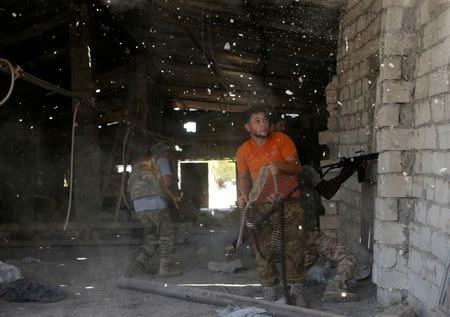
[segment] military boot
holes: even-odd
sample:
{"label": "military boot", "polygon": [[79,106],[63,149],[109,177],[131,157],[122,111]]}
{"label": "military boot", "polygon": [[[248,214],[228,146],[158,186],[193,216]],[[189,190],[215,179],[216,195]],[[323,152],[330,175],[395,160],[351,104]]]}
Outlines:
{"label": "military boot", "polygon": [[332,303],[345,302],[359,301],[360,299],[359,295],[347,291],[347,288],[345,282],[334,280],[327,283],[327,286],[324,292],[323,297],[323,301]]}
{"label": "military boot", "polygon": [[263,299],[267,301],[275,302],[278,298],[278,296],[276,286],[265,286],[267,287],[263,287]]}
{"label": "military boot", "polygon": [[171,277],[178,276],[182,274],[183,274],[182,270],[176,267],[176,263],[174,262],[164,261],[160,261],[160,266],[158,276],[161,277]]}

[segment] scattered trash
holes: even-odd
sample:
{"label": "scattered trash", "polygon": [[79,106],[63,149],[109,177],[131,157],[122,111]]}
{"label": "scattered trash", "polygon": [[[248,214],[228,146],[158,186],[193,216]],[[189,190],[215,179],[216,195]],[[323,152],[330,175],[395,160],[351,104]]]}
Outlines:
{"label": "scattered trash", "polygon": [[40,283],[32,280],[24,279],[19,279],[19,280],[6,284],[0,285],[0,297],[7,301],[12,302],[33,302],[48,303],[60,301],[64,299],[64,293],[60,287],[52,285],[48,283]]}
{"label": "scattered trash", "polygon": [[208,264],[208,268],[210,271],[217,272],[224,272],[231,273],[243,268],[244,267],[241,260],[239,259],[235,259],[235,260],[228,262],[218,262],[210,261]]}
{"label": "scattered trash", "polygon": [[272,315],[265,314],[263,314],[268,312],[265,309],[253,307],[242,308],[238,306],[228,306],[224,308],[216,310],[220,317],[269,317]]}
{"label": "scattered trash", "polygon": [[41,261],[42,260],[33,257],[27,256],[22,259],[22,262],[28,264],[36,263],[40,263]]}
{"label": "scattered trash", "polygon": [[13,265],[8,264],[0,261],[0,284],[3,283],[9,283],[17,280],[23,278],[19,269]]}

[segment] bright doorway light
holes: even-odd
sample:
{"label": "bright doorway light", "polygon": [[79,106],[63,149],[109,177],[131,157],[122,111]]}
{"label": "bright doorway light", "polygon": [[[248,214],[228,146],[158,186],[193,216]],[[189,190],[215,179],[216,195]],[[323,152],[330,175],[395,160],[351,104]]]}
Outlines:
{"label": "bright doorway light", "polygon": [[[116,165],[115,168],[117,173],[123,173],[124,169],[124,165],[120,164],[121,165]],[[127,172],[131,173],[132,169],[132,165],[127,165],[126,170]]]}
{"label": "bright doorway light", "polygon": [[196,128],[196,122],[186,122],[183,126],[186,131],[190,133],[195,133],[197,131]]}

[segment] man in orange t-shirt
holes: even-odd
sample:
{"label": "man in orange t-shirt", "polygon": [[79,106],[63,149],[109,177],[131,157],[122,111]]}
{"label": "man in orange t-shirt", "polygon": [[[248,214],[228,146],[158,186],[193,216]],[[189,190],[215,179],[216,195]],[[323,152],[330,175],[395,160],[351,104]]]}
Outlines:
{"label": "man in orange t-shirt", "polygon": [[[284,256],[286,267],[286,281],[291,284],[291,295],[297,297],[297,305],[304,306],[304,300],[301,291],[301,285],[305,278],[304,257],[304,245],[305,239],[304,228],[304,212],[298,200],[299,196],[297,177],[302,168],[299,162],[295,146],[292,140],[286,135],[280,132],[269,133],[269,125],[265,110],[261,107],[252,107],[246,114],[245,130],[249,133],[250,138],[239,147],[236,154],[238,177],[238,187],[239,193],[238,204],[241,209],[246,205],[250,191],[250,183],[255,181],[261,168],[266,166],[270,173],[260,194],[249,213],[249,219],[257,220],[269,211],[273,207],[273,203],[276,193],[284,200]],[[264,299],[273,301],[277,299],[276,286],[279,281],[276,266],[276,260],[271,245],[273,241],[275,220],[273,215],[257,233],[257,242],[253,243],[253,247],[258,244],[263,256],[259,254],[258,250],[254,250],[256,255],[256,268],[264,293]],[[274,178],[277,186],[274,186]]]}

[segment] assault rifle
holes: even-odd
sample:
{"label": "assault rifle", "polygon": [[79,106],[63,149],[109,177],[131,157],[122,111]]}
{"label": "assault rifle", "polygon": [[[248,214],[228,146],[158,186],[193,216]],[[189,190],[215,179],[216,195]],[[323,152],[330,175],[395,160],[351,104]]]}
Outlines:
{"label": "assault rifle", "polygon": [[[376,153],[364,154],[360,154],[362,155],[347,158],[345,157],[341,158],[338,162],[331,164],[325,165],[320,168],[320,177],[322,178],[331,170],[341,168],[345,168],[354,170],[356,168],[358,176],[358,182],[360,183],[366,181],[366,167],[365,162],[372,160],[377,160],[380,153],[374,152]],[[358,151],[354,153],[366,153],[363,151]]]}

